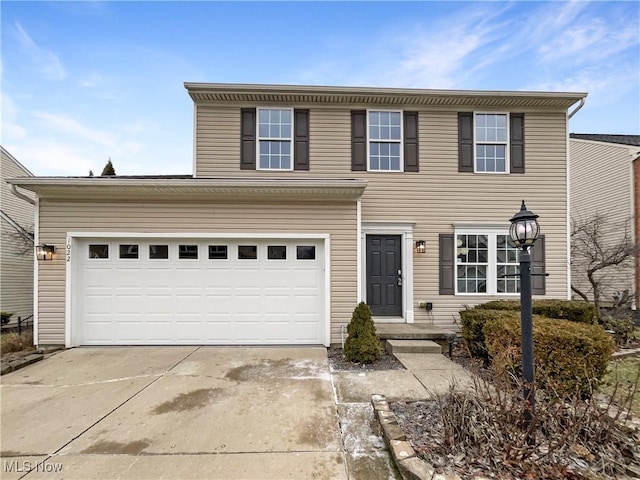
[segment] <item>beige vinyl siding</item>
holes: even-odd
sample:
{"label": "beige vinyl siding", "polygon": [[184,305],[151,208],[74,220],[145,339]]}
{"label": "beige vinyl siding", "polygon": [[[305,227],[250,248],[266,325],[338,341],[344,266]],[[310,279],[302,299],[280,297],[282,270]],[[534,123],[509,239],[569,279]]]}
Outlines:
{"label": "beige vinyl siding", "polygon": [[[603,236],[603,243],[615,243],[622,239],[626,228],[630,239],[634,240],[633,185],[632,161],[637,155],[633,156],[640,148],[601,142],[570,139],[571,157],[571,218],[577,222],[585,222],[599,214],[607,217],[606,232]],[[603,301],[611,301],[614,292],[628,290],[634,292],[634,261],[630,260],[615,270],[611,269],[606,275],[605,287]],[[584,269],[575,264],[572,268],[572,283],[586,294],[590,287]]]}
{"label": "beige vinyl siding", "polygon": [[[340,327],[348,322],[356,301],[356,202],[324,204],[308,202],[284,203],[191,203],[187,202],[167,203],[136,202],[98,203],[40,200],[40,235],[43,242],[55,244],[58,252],[64,252],[68,232],[92,232],[163,233],[209,233],[213,236],[217,233],[330,233],[331,249],[331,342],[340,342]],[[41,344],[65,344],[65,257],[60,253],[53,262],[41,262],[39,270],[40,289],[39,302],[39,340]]]}
{"label": "beige vinyl siding", "polygon": [[[34,283],[33,278],[34,264],[33,245],[29,242],[25,242],[21,240],[15,228],[2,218],[0,221],[0,311],[14,313],[13,321],[20,317],[27,317],[33,314],[33,299]],[[19,198],[11,193],[10,187],[5,180],[11,178],[31,176],[30,172],[21,165],[4,149],[0,147],[1,159],[1,210],[24,229],[33,232],[35,207],[24,200]],[[20,191],[29,197],[34,198],[34,194],[25,190]]]}
{"label": "beige vinyl siding", "polygon": [[[419,132],[420,172],[413,173],[351,172],[351,109],[364,109],[367,105],[340,106],[292,105],[297,108],[310,108],[310,172],[272,172],[239,170],[239,124],[240,106],[198,105],[197,120],[198,145],[196,151],[197,176],[252,176],[299,178],[310,177],[363,178],[369,183],[362,198],[362,222],[375,221],[415,222],[414,240],[426,240],[427,254],[414,254],[414,306],[416,322],[448,326],[458,322],[458,311],[465,305],[472,305],[494,298],[483,295],[440,296],[438,292],[438,234],[454,232],[453,224],[473,221],[479,224],[502,224],[508,229],[509,218],[518,211],[522,200],[537,214],[546,240],[547,297],[568,298],[567,257],[567,148],[566,111],[517,110],[525,113],[525,144],[526,174],[475,174],[458,172],[458,149],[457,110],[407,107],[406,111],[419,111]],[[433,313],[418,309],[417,304],[426,301],[434,303]]]}

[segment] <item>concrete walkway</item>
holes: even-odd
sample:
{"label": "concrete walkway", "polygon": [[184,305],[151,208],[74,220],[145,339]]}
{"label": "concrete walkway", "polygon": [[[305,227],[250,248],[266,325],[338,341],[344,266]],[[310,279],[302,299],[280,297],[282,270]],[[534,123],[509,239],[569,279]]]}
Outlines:
{"label": "concrete walkway", "polygon": [[1,377],[0,477],[4,479],[92,479],[188,478],[193,479],[362,479],[395,478],[395,472],[373,417],[370,401],[372,393],[384,394],[389,400],[427,399],[430,388],[447,385],[451,373],[462,376],[464,372],[440,355],[403,354],[398,357],[410,370],[330,373],[325,348],[191,347],[106,347],[102,348],[79,348],[61,352],[33,365]]}

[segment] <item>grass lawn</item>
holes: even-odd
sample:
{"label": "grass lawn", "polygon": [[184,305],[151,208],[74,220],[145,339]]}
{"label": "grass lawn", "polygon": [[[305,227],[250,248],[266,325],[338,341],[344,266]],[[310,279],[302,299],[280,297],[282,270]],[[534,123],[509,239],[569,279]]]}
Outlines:
{"label": "grass lawn", "polygon": [[[616,403],[619,405],[628,395],[639,381],[640,369],[640,357],[634,356],[618,359],[611,362],[607,374],[603,380],[601,391],[610,396],[614,391],[616,383],[619,383],[616,393]],[[634,415],[640,416],[640,384],[638,386],[632,401],[631,410]]]}

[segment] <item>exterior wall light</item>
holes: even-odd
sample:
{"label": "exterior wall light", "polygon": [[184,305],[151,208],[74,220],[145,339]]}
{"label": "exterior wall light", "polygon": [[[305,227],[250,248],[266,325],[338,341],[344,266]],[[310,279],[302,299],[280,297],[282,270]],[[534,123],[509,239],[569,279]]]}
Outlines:
{"label": "exterior wall light", "polygon": [[38,260],[53,260],[53,256],[55,253],[55,246],[50,244],[42,244],[36,246],[36,256]]}
{"label": "exterior wall light", "polygon": [[416,244],[416,252],[422,254],[426,253],[426,241],[424,240],[417,240],[415,246]]}
{"label": "exterior wall light", "polygon": [[511,239],[520,250],[519,255],[520,294],[521,304],[521,330],[523,381],[523,395],[526,405],[524,423],[529,426],[535,414],[535,398],[533,340],[532,311],[531,258],[530,249],[534,244],[540,233],[540,229],[537,220],[538,216],[527,210],[523,199],[520,211],[510,219],[511,225],[509,233]]}

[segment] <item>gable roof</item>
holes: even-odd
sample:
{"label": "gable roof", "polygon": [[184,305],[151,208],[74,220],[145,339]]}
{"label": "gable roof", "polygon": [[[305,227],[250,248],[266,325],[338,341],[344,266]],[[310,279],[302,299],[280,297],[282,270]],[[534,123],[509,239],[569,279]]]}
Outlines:
{"label": "gable roof", "polygon": [[205,83],[185,82],[184,85],[194,102],[236,102],[259,103],[333,104],[368,105],[426,105],[466,107],[471,108],[479,106],[485,107],[524,108],[549,108],[566,109],[586,97],[587,93],[514,91],[486,91],[440,90],[408,88],[353,87],[335,86],[285,85]]}
{"label": "gable roof", "polygon": [[636,146],[640,146],[640,135],[628,135],[606,134],[581,134],[571,133],[570,138],[574,139],[587,140],[611,143],[626,145]]}

